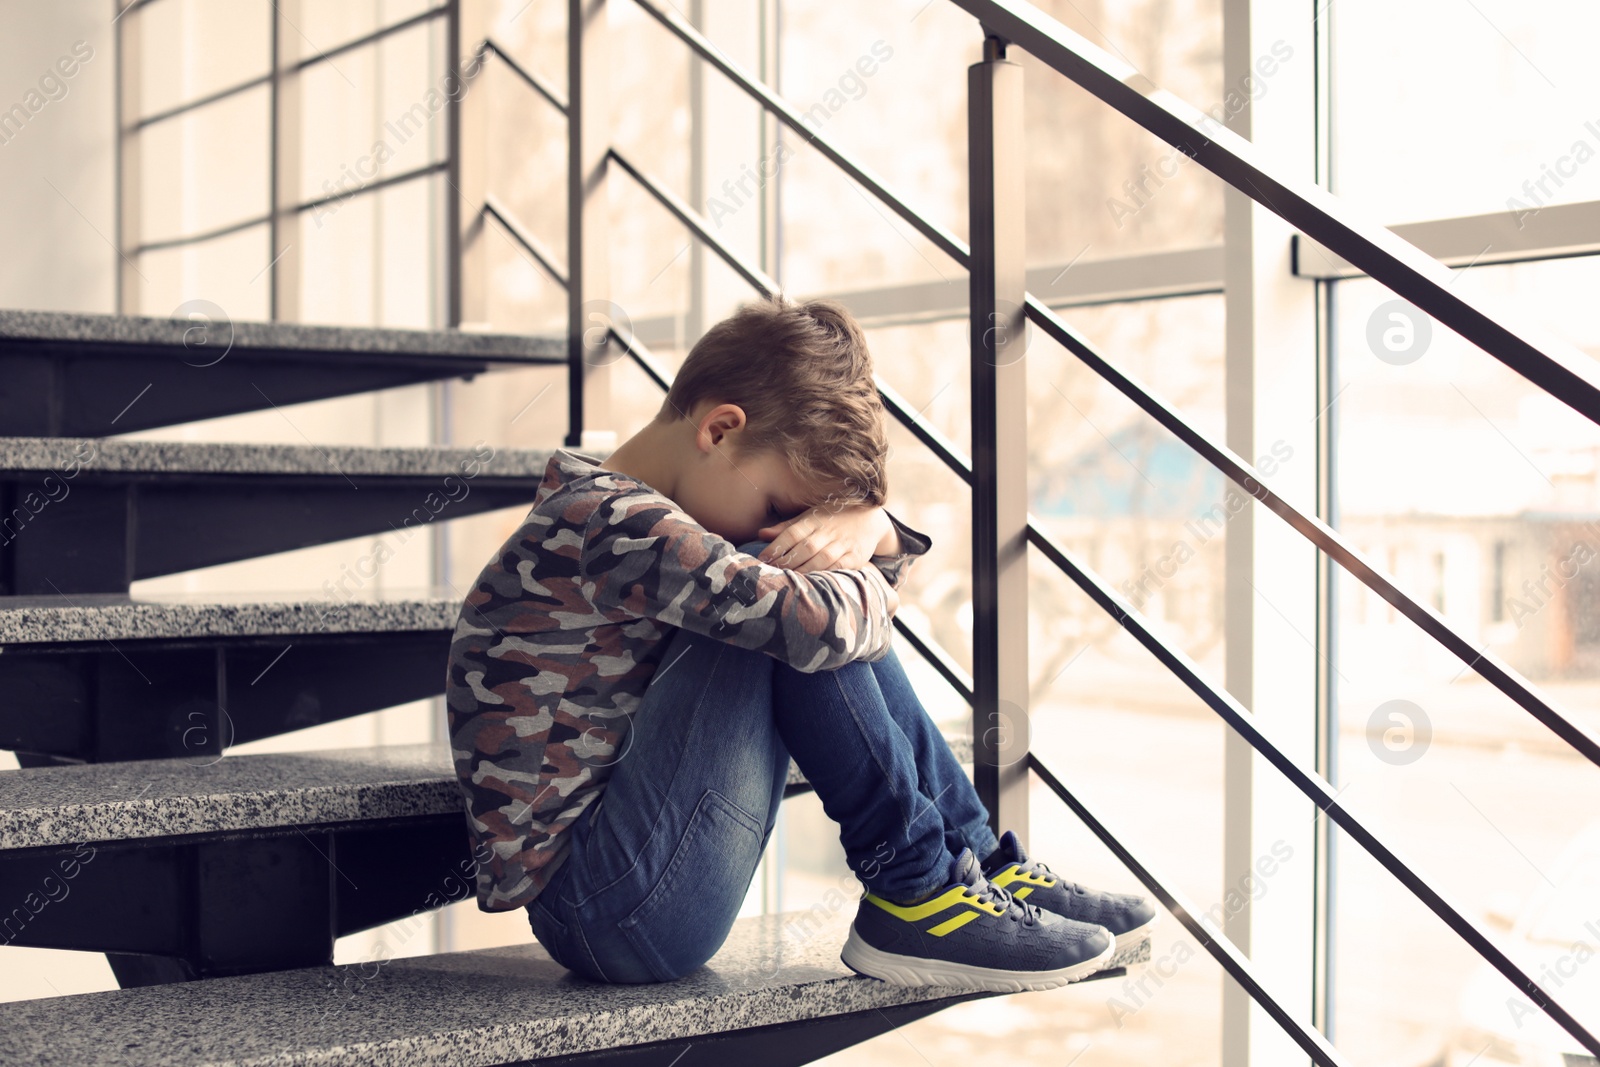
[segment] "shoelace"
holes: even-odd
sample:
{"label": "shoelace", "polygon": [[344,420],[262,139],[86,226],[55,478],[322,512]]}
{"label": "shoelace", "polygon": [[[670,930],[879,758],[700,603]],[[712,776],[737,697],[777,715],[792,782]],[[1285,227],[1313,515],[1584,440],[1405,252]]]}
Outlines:
{"label": "shoelace", "polygon": [[981,903],[1000,903],[1005,913],[1014,921],[1018,921],[1018,916],[1012,913],[1013,906],[1021,911],[1021,921],[1028,926],[1036,925],[1040,914],[1040,908],[1025,901],[1017,899],[1005,888],[982,879],[982,889],[969,888],[968,892],[973,894]]}
{"label": "shoelace", "polygon": [[1084,888],[1079,884],[1065,879],[1050,869],[1045,862],[1034,860],[1026,865],[1019,865],[1019,869],[1026,874],[1042,877],[1047,876],[1054,879],[1065,891],[1081,894],[1085,892]]}

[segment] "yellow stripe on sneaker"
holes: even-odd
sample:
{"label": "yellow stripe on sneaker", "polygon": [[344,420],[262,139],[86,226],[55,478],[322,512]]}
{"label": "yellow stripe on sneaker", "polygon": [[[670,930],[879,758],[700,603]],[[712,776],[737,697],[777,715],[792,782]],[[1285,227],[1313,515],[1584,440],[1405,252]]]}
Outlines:
{"label": "yellow stripe on sneaker", "polygon": [[913,905],[898,905],[869,891],[866,895],[866,899],[891,914],[906,921],[913,922],[929,917],[958,904],[964,904],[969,907],[988,911],[995,916],[1003,913],[1002,906],[992,903],[986,904],[968,897],[969,889],[964,886],[956,886],[927,901]]}
{"label": "yellow stripe on sneaker", "polygon": [[1014,882],[1022,882],[1027,884],[1028,888],[1011,891],[1014,897],[1020,898],[1031,892],[1031,888],[1035,886],[1047,886],[1053,884],[1053,879],[1043,877],[1024,872],[1014,864],[1005,870],[987,879],[992,884],[1004,888]]}
{"label": "yellow stripe on sneaker", "polygon": [[978,913],[974,911],[968,911],[930,928],[926,932],[935,936],[943,936],[957,929],[978,917]]}

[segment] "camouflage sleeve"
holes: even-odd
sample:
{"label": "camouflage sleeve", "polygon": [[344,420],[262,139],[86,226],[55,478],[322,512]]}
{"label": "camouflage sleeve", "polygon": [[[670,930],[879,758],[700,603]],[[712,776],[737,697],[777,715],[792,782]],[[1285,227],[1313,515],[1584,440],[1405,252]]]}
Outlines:
{"label": "camouflage sleeve", "polygon": [[911,528],[885,509],[885,513],[900,536],[902,551],[896,555],[872,555],[869,560],[883,575],[891,586],[897,589],[902,585],[906,572],[915,558],[926,553],[931,546],[931,539],[926,534]]}
{"label": "camouflage sleeve", "polygon": [[882,655],[891,636],[886,577],[875,567],[800,572],[768,564],[706,529],[667,498],[653,491],[629,490],[610,497],[590,516],[577,569],[584,593],[599,609],[652,618],[748,649],[762,651],[804,672],[833,669],[858,659]]}

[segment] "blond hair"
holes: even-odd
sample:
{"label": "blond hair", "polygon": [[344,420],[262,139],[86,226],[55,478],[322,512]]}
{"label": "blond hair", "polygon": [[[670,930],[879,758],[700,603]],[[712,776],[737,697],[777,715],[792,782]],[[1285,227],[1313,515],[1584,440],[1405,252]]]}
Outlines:
{"label": "blond hair", "polygon": [[806,503],[816,506],[828,501],[879,506],[886,502],[888,442],[884,407],[874,382],[871,357],[861,327],[842,304],[823,297],[797,303],[779,292],[746,304],[711,328],[692,346],[655,419],[666,424],[688,416],[701,400],[736,404],[745,411],[746,424],[741,434],[742,454],[777,453],[786,456],[797,478],[819,497]]}

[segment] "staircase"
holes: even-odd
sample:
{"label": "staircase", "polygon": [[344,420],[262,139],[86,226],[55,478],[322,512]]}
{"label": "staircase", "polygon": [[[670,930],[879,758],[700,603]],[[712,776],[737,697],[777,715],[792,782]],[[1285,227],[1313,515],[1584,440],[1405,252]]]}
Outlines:
{"label": "staircase", "polygon": [[[535,940],[510,948],[332,966],[336,938],[391,923],[403,941],[419,916],[472,895],[471,860],[451,755],[445,743],[267,755],[227,755],[229,747],[442,694],[448,646],[463,591],[435,588],[375,592],[329,584],[303,593],[128,595],[132,581],[531,502],[550,451],[483,448],[368,448],[115,440],[96,431],[137,429],[565,359],[556,342],[510,335],[234,324],[227,349],[195,347],[190,320],[0,312],[0,497],[11,520],[0,552],[0,741],[23,765],[0,780],[0,939],[7,945],[104,952],[122,990],[0,1005],[0,1063],[205,1063],[256,1058],[327,1063],[707,1062],[753,1054],[760,1062],[803,1063],[978,994],[902,989],[853,974],[837,958],[853,908],[743,918],[712,964],[682,981],[641,988],[590,983],[550,960]],[[1102,975],[1150,955],[1148,941]],[[792,764],[788,796],[810,787]],[[444,479],[471,483],[465,495],[441,491]],[[958,757],[971,763],[971,742],[954,740]]]}
{"label": "staircase", "polygon": [[[227,756],[229,746],[441,693],[447,639],[463,593],[435,588],[373,594],[342,581],[300,595],[128,597],[132,581],[529,502],[549,452],[485,448],[339,448],[137,442],[110,435],[538,363],[568,369],[568,446],[579,445],[591,386],[603,403],[608,379],[588,373],[621,353],[662,390],[670,379],[614,303],[607,263],[610,182],[633,183],[756,292],[778,283],[662,181],[611,143],[605,72],[630,57],[609,48],[604,0],[570,2],[565,93],[492,41],[470,3],[448,0],[333,50],[338,54],[437,19],[457,88],[495,61],[567,123],[566,262],[487,189],[482,122],[447,100],[448,157],[371,183],[370,189],[444,175],[445,322],[464,322],[490,229],[517,246],[568,294],[566,338],[0,312],[0,738],[23,766],[0,776],[0,909],[4,943],[106,953],[121,990],[0,1005],[0,1063],[724,1063],[804,1063],[977,995],[892,988],[845,970],[837,955],[850,914],[826,910],[742,919],[714,960],[682,981],[635,987],[590,983],[554,964],[531,938],[518,947],[331,966],[338,936],[410,919],[468,895],[466,844],[448,751],[429,745],[267,756]],[[914,207],[861,160],[659,0],[610,0],[637,10],[841,172],[876,210],[895,216],[967,273],[972,408],[970,457],[881,380],[886,410],[972,493],[973,673],[897,618],[896,630],[972,706],[977,746],[951,739],[992,816],[1023,815],[1032,774],[1124,865],[1229,977],[1224,1038],[1330,1067],[1347,1062],[1329,1040],[1329,915],[1308,918],[1303,946],[1283,955],[1261,939],[1242,950],[1029,747],[988,728],[1010,697],[1027,697],[1028,555],[1065,576],[1225,724],[1234,747],[1312,816],[1303,832],[1326,886],[1334,827],[1561,1031],[1572,1065],[1600,1057],[1600,1039],[1562,1003],[1571,992],[1512,956],[1343,804],[1327,745],[1280,744],[1268,723],[1325,719],[1331,685],[1293,707],[1246,707],[1027,512],[1023,358],[1030,324],[1321,553],[1326,583],[1345,571],[1590,763],[1600,767],[1600,742],[1508,664],[1469,641],[1326,522],[1327,501],[1303,511],[1290,491],[1090,344],[1035,290],[1026,237],[1021,67],[1007,50],[1025,53],[1290,225],[1290,272],[1320,282],[1364,273],[1590,422],[1600,422],[1600,379],[1587,356],[1508,314],[1469,301],[1437,260],[1023,0],[950,0],[982,34],[982,61],[967,68],[968,243]],[[291,54],[274,4],[272,72],[188,103],[166,117],[263,86],[298,107],[292,77],[329,57]],[[272,181],[267,214],[238,225],[279,229],[328,200],[299,201]],[[137,219],[119,229],[121,307],[137,306],[131,257],[178,242],[138,245]],[[119,195],[137,189],[136,162],[137,110],[120,115]],[[266,264],[275,315],[296,299],[295,271]],[[118,1],[118,50],[133,40],[145,0]],[[1150,958],[1148,940],[1096,978]],[[473,483],[460,500],[437,491],[450,478]],[[789,793],[809,788],[792,767]]]}

